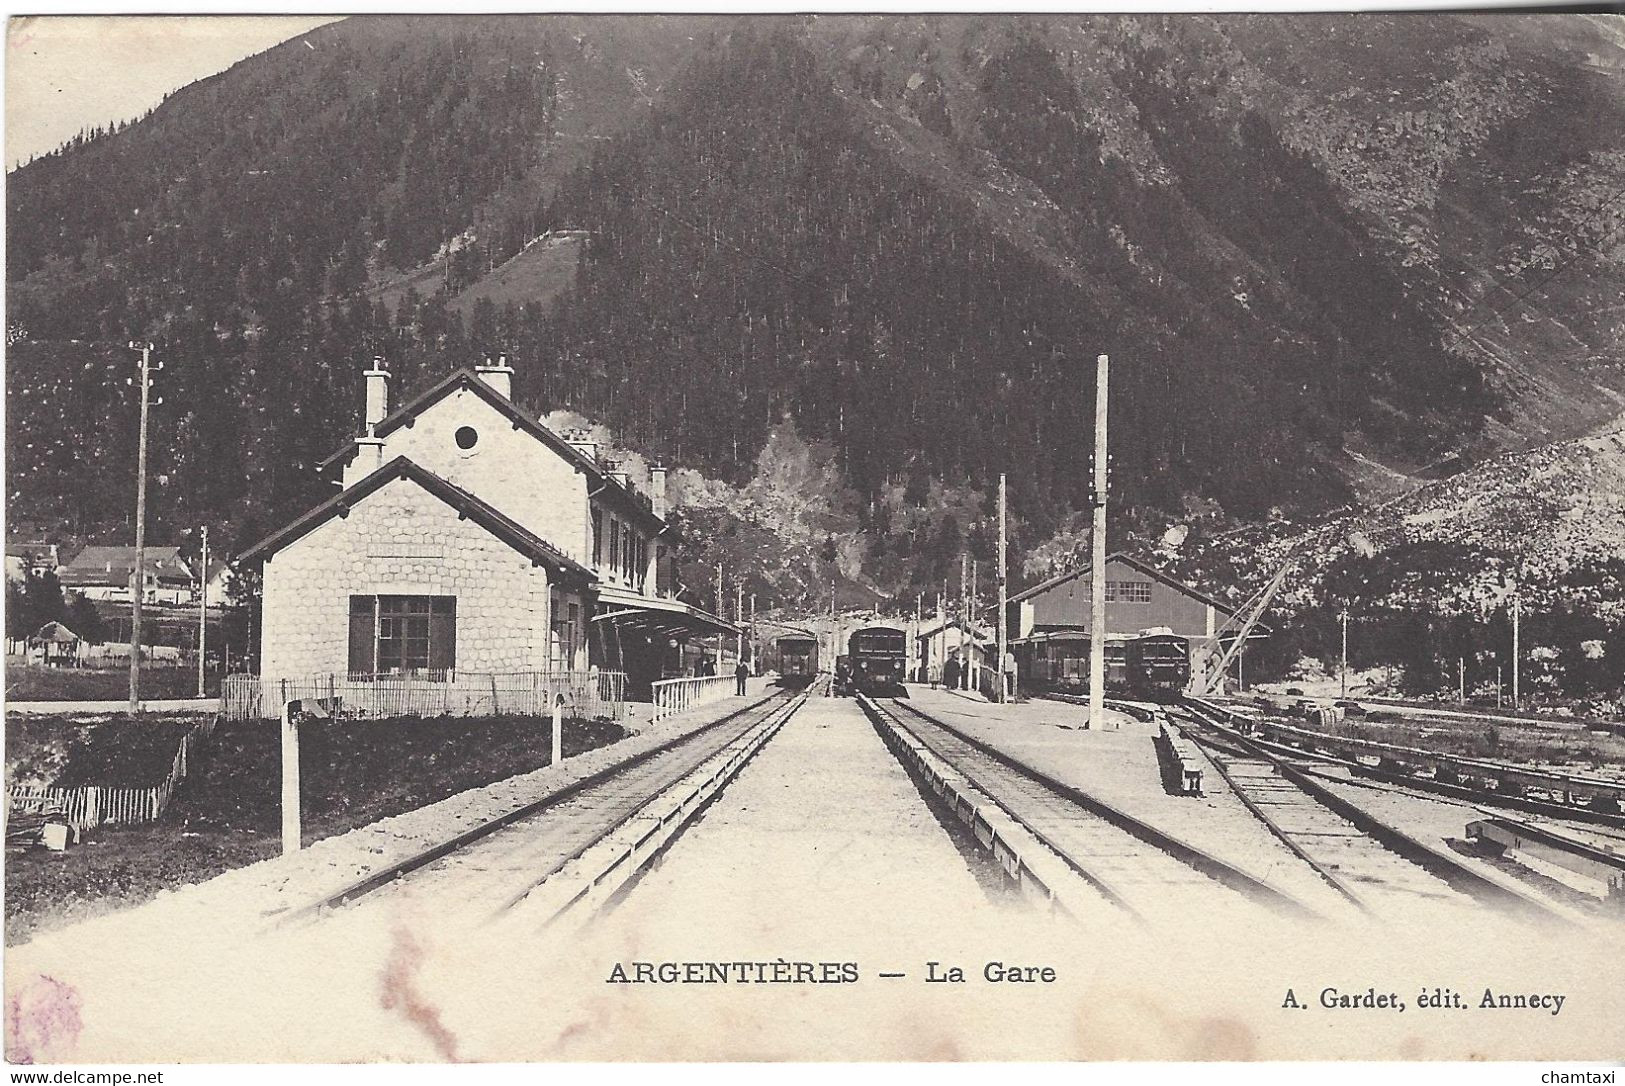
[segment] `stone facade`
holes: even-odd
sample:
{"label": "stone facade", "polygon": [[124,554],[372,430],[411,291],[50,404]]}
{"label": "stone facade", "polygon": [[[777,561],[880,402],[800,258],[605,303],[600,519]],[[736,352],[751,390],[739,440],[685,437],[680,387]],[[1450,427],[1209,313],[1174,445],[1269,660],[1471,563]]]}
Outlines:
{"label": "stone facade", "polygon": [[[532,435],[518,429],[489,403],[463,388],[424,408],[411,423],[387,434],[377,461],[369,465],[365,454],[354,457],[345,468],[343,483],[348,488],[382,464],[402,455],[434,474],[474,494],[578,562],[591,564],[591,549],[587,476]],[[457,433],[463,426],[472,430],[476,441],[469,450],[459,447]]]}
{"label": "stone facade", "polygon": [[[358,501],[344,516],[334,516],[277,552],[264,564],[261,677],[269,680],[348,672],[349,598],[352,594],[457,596],[455,667],[460,672],[507,672],[541,670],[549,666],[549,572],[409,479],[396,479]],[[579,593],[569,592],[563,599],[581,604]],[[586,666],[579,648],[575,667]]]}

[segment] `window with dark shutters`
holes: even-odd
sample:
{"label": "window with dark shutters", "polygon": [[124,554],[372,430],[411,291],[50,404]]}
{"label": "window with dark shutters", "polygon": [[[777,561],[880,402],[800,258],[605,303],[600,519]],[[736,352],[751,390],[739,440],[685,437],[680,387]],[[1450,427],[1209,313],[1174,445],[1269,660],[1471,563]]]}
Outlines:
{"label": "window with dark shutters", "polygon": [[349,642],[349,672],[357,678],[394,674],[421,674],[432,680],[448,679],[456,666],[456,598],[452,596],[354,595],[350,597]]}

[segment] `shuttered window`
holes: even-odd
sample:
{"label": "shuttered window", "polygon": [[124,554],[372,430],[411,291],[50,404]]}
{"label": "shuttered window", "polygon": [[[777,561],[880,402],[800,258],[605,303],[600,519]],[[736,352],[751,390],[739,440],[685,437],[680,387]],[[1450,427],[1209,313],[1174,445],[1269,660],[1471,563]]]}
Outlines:
{"label": "shuttered window", "polygon": [[370,675],[377,670],[375,661],[376,613],[376,597],[368,595],[352,595],[350,599],[348,669],[352,675]]}
{"label": "shuttered window", "polygon": [[433,680],[445,679],[456,666],[456,597],[448,596],[354,595],[350,597],[349,638],[349,670],[353,676],[400,674],[421,674]]}

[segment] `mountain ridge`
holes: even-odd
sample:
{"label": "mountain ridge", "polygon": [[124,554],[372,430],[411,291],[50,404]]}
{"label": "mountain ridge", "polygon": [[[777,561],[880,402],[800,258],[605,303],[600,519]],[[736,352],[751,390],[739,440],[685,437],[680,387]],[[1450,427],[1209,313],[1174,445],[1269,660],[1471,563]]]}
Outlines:
{"label": "mountain ridge", "polygon": [[[170,413],[154,461],[178,481],[159,523],[228,518],[235,535],[291,515],[322,491],[308,468],[354,426],[353,372],[378,352],[390,358],[403,391],[487,350],[508,350],[532,407],[574,409],[614,427],[626,443],[742,483],[782,418],[833,448],[875,531],[934,480],[985,492],[991,472],[1010,470],[1026,548],[1044,541],[1082,504],[1093,353],[1113,353],[1116,485],[1128,513],[1154,523],[1202,501],[1245,521],[1279,505],[1321,509],[1411,478],[1602,424],[1625,377],[1621,307],[1601,304],[1625,282],[1624,209],[1605,197],[1625,183],[1617,26],[1544,17],[724,17],[360,18],[329,25],[174,94],[146,120],[32,163],[9,176],[9,378],[26,394],[7,406],[12,511],[101,531],[120,518],[133,436],[118,397],[125,338],[152,334],[171,360]],[[929,585],[945,566],[938,525],[882,547]],[[584,230],[577,254],[542,270],[512,263],[537,237]]]}

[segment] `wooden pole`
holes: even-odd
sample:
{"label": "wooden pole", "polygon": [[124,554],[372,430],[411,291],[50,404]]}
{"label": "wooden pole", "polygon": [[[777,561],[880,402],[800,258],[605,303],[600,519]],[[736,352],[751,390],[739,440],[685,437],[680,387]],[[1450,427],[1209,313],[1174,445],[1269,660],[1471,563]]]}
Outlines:
{"label": "wooden pole", "polygon": [[131,581],[132,598],[129,685],[129,710],[132,714],[140,712],[139,679],[140,665],[142,609],[145,582],[144,557],[145,518],[150,375],[150,357],[153,344],[131,342],[129,347],[141,353],[139,385],[139,420],[135,546],[135,558]]}
{"label": "wooden pole", "polygon": [[969,621],[970,606],[969,597],[969,556],[968,552],[962,552],[960,615],[960,634],[956,651],[961,657],[961,670],[956,684],[959,689],[968,689],[967,677],[969,669],[969,652],[965,643]]}
{"label": "wooden pole", "polygon": [[201,527],[202,539],[202,550],[200,563],[199,626],[198,653],[198,698],[206,698],[206,623],[208,564],[208,525]]}
{"label": "wooden pole", "polygon": [[1520,673],[1520,631],[1521,603],[1520,596],[1515,593],[1512,598],[1511,614],[1512,620],[1512,701],[1514,710],[1521,706]]}
{"label": "wooden pole", "polygon": [[284,701],[281,722],[281,804],[282,852],[286,856],[296,852],[302,847],[299,746],[297,701]]}
{"label": "wooden pole", "polygon": [[997,658],[995,666],[998,696],[997,700],[1002,703],[1007,700],[1005,681],[1005,661],[1007,649],[1007,621],[1006,617],[1007,599],[1007,474],[1001,473],[999,477],[999,526],[997,583],[998,587],[997,635],[996,644]]}
{"label": "wooden pole", "polygon": [[563,694],[555,694],[553,701],[551,720],[551,765],[557,766],[562,760],[563,756],[562,745],[562,725],[564,698]]}
{"label": "wooden pole", "polygon": [[1105,646],[1106,630],[1105,600],[1107,503],[1108,412],[1108,355],[1101,354],[1097,358],[1094,463],[1093,468],[1093,505],[1091,581],[1091,628],[1089,718],[1086,727],[1099,729],[1104,726]]}
{"label": "wooden pole", "polygon": [[1348,628],[1349,614],[1346,608],[1340,611],[1341,634],[1340,696],[1346,700],[1348,694],[1347,676],[1348,670]]}

